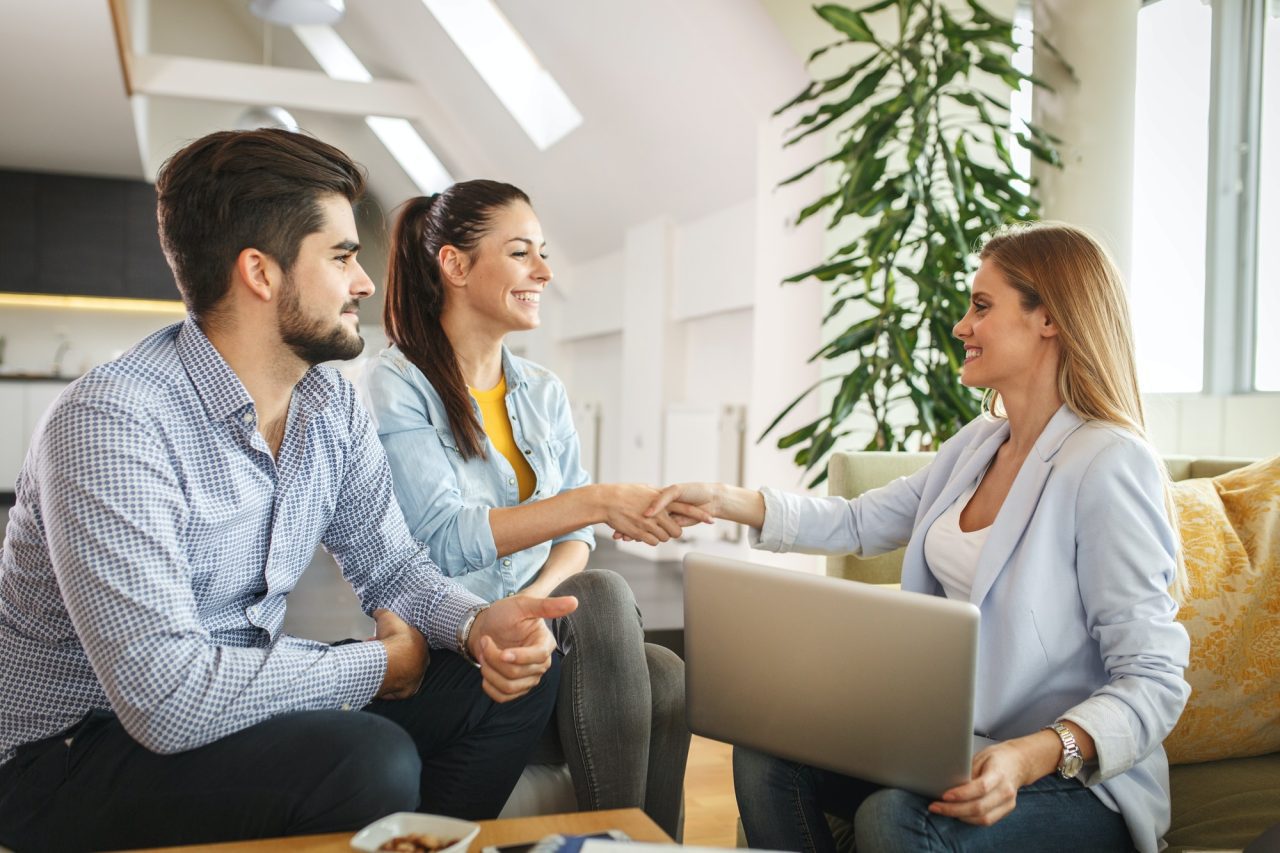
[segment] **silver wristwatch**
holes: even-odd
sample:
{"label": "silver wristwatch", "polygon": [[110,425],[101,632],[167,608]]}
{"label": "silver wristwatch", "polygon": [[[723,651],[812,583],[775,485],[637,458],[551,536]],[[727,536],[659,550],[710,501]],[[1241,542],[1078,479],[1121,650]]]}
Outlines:
{"label": "silver wristwatch", "polygon": [[1058,775],[1063,779],[1070,779],[1075,778],[1083,767],[1084,761],[1073,733],[1062,721],[1058,721],[1044,728],[1054,731],[1062,742],[1063,750],[1057,768]]}
{"label": "silver wristwatch", "polygon": [[458,628],[457,635],[457,652],[465,660],[478,668],[480,667],[480,662],[474,658],[469,649],[469,641],[472,629],[476,620],[480,613],[489,608],[489,603],[473,605],[464,615],[463,619]]}

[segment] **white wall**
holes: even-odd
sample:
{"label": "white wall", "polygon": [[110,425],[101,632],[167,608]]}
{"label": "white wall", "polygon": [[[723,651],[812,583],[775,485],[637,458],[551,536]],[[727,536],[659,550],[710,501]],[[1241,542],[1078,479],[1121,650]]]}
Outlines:
{"label": "white wall", "polygon": [[602,412],[599,441],[600,467],[599,480],[603,482],[616,481],[620,478],[620,462],[622,435],[621,402],[626,383],[621,380],[621,333],[611,333],[567,342],[561,348],[561,352],[570,369],[557,371],[565,382],[574,405],[589,403],[597,404]]}
{"label": "white wall", "polygon": [[622,298],[625,267],[623,254],[620,250],[604,256],[573,264],[568,270],[556,270],[556,277],[550,286],[557,287],[557,281],[563,281],[566,289],[570,294],[565,303],[555,305],[560,314],[558,322],[559,337],[562,341],[620,332],[624,326]]}
{"label": "white wall", "polygon": [[1145,395],[1144,400],[1149,435],[1157,449],[1165,454],[1262,458],[1280,454],[1280,394],[1260,394],[1217,396],[1194,394],[1173,394]]}
{"label": "white wall", "polygon": [[753,308],[746,307],[689,319],[681,323],[686,357],[683,366],[683,402],[717,410],[726,404],[746,404],[750,398],[754,358],[752,342],[754,317]]}
{"label": "white wall", "polygon": [[755,199],[750,199],[742,203],[717,211],[706,217],[688,223],[679,228],[676,235],[672,316],[678,320],[751,307],[754,301],[754,227]]}

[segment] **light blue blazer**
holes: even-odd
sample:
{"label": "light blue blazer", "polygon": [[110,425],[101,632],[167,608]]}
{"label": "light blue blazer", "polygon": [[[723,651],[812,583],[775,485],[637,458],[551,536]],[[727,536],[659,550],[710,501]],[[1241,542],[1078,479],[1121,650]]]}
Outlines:
{"label": "light blue blazer", "polygon": [[[1182,676],[1190,654],[1187,633],[1175,619],[1177,607],[1168,590],[1175,577],[1175,537],[1164,508],[1161,465],[1148,445],[1122,428],[1082,420],[1064,406],[1050,420],[1020,470],[981,550],[970,600],[982,611],[975,720],[977,731],[1002,740],[1029,734],[1061,718],[1077,723],[1095,739],[1098,766],[1087,768],[1083,780],[1107,806],[1122,813],[1138,850],[1151,853],[1161,848],[1170,820],[1168,765],[1162,743],[1180,716],[1191,689]],[[769,550],[872,555],[904,546],[903,589],[943,596],[925,558],[924,539],[929,526],[980,477],[1009,433],[1008,421],[982,415],[944,444],[928,467],[855,499],[802,497],[765,488],[765,522],[752,544]]]}

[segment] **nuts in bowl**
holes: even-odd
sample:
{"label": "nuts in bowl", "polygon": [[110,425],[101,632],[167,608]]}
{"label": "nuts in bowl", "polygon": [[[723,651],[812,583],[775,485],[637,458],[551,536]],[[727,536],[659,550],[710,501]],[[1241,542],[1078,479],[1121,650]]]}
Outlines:
{"label": "nuts in bowl", "polygon": [[406,812],[400,812],[385,817],[363,828],[350,840],[351,847],[364,853],[465,853],[479,831],[479,825],[452,817]]}

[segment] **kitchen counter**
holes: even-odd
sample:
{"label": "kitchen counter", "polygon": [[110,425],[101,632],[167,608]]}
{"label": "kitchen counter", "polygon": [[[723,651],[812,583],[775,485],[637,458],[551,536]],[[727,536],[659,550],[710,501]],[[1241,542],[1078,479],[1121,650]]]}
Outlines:
{"label": "kitchen counter", "polygon": [[20,372],[8,373],[0,372],[0,382],[56,382],[69,383],[80,377],[75,376],[71,376],[37,373],[28,373]]}

